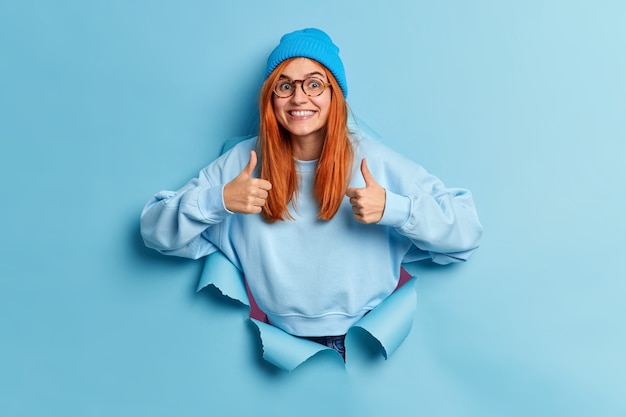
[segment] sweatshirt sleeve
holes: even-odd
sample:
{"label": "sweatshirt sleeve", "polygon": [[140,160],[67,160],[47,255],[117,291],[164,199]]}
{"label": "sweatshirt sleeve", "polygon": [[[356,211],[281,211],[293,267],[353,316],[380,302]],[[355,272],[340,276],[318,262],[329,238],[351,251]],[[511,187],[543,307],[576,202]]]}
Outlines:
{"label": "sweatshirt sleeve", "polygon": [[142,211],[140,224],[142,237],[146,246],[165,254],[187,257],[195,259],[213,252],[217,249],[201,235],[208,228],[220,223],[232,214],[224,207],[223,194],[223,184],[213,184],[208,176],[206,168],[200,172],[198,177],[191,180],[177,191],[160,191],[149,200]]}
{"label": "sweatshirt sleeve", "polygon": [[407,261],[431,258],[435,263],[444,264],[466,261],[478,247],[478,243],[482,233],[482,227],[479,221],[471,193],[467,190],[459,188],[446,188],[438,178],[426,172],[420,165],[412,167],[416,173],[409,184],[400,184],[395,187],[401,191],[396,193],[386,186],[386,205],[381,224],[393,227],[401,234],[409,238],[415,247],[409,254]]}

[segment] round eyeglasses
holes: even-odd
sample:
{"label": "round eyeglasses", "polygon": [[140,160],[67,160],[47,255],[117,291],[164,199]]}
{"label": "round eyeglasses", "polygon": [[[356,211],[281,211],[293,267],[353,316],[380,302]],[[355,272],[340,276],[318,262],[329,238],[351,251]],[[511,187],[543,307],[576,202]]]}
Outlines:
{"label": "round eyeglasses", "polygon": [[273,91],[276,96],[283,98],[291,97],[295,93],[296,83],[300,82],[303,93],[310,97],[320,96],[324,91],[326,87],[330,87],[331,83],[326,83],[319,79],[314,77],[310,77],[303,80],[296,80],[280,79],[275,83]]}

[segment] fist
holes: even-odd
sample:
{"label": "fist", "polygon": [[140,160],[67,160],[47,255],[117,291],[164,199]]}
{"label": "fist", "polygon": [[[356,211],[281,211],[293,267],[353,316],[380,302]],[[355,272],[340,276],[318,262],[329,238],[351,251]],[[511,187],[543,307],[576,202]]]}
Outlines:
{"label": "fist", "polygon": [[250,154],[250,158],[247,164],[241,172],[230,182],[224,186],[223,196],[225,205],[228,210],[235,213],[252,214],[256,214],[260,213],[272,187],[271,183],[265,179],[255,178],[252,175],[257,164],[257,157],[256,153],[253,149]]}
{"label": "fist", "polygon": [[346,194],[349,197],[355,219],[362,223],[376,223],[381,220],[384,212],[386,201],[386,190],[377,183],[368,169],[366,159],[363,159],[360,167],[365,184],[365,188],[348,188]]}

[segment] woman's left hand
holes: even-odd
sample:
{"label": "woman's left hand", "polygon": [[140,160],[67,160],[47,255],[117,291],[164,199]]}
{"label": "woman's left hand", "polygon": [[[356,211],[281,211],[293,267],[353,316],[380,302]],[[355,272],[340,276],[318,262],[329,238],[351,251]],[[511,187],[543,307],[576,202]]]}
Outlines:
{"label": "woman's left hand", "polygon": [[384,212],[386,201],[386,191],[374,179],[367,166],[365,157],[361,163],[361,172],[365,182],[365,188],[348,188],[346,194],[350,198],[350,202],[354,213],[354,218],[358,221],[364,223],[376,223],[381,220]]}

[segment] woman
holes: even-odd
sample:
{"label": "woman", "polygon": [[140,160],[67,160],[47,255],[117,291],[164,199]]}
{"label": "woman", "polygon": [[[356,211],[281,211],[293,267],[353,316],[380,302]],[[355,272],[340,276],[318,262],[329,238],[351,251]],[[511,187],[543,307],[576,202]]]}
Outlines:
{"label": "woman", "polygon": [[348,130],[347,87],[344,68],[336,47],[328,35],[317,29],[305,29],[286,34],[268,58],[265,78],[260,97],[260,129],[258,137],[240,143],[202,170],[199,175],[177,191],[161,191],[148,202],[141,215],[141,231],[146,245],[166,254],[198,259],[220,249],[245,275],[252,295],[273,325],[295,336],[306,337],[334,348],[344,356],[343,338],[350,327],[392,293],[398,284],[401,263],[429,258],[440,264],[464,261],[477,249],[482,230],[469,192],[462,189],[449,189],[422,168],[379,143],[352,133]]}

